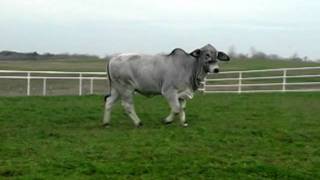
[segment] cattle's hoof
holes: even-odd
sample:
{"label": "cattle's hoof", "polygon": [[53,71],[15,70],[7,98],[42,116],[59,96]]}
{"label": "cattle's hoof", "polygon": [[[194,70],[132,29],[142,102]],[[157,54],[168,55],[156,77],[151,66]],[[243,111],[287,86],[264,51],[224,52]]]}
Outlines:
{"label": "cattle's hoof", "polygon": [[174,121],[166,121],[166,120],[165,118],[162,122],[164,123],[162,124],[168,125],[172,123]]}
{"label": "cattle's hoof", "polygon": [[143,123],[141,122],[140,122],[134,126],[137,128],[139,128],[143,127]]}
{"label": "cattle's hoof", "polygon": [[182,127],[188,127],[188,123],[184,123],[183,122]]}
{"label": "cattle's hoof", "polygon": [[102,127],[105,128],[109,128],[110,126],[110,124],[109,123],[106,123],[102,124]]}

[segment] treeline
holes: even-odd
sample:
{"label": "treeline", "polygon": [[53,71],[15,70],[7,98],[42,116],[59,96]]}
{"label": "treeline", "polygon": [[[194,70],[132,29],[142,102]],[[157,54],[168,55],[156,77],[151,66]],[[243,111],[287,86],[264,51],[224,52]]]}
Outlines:
{"label": "treeline", "polygon": [[0,54],[0,60],[43,60],[62,59],[99,59],[99,57],[95,55],[81,54],[67,54],[69,53],[56,54],[48,53],[40,54],[36,52],[32,52],[26,53],[11,51],[1,51]]}
{"label": "treeline", "polygon": [[[228,54],[234,59],[244,60],[249,59],[254,59],[273,60],[282,60],[301,61],[312,61],[312,59],[310,59],[306,56],[301,57],[297,54],[299,53],[293,53],[291,56],[287,57],[283,57],[277,54],[269,54],[262,51],[258,50],[251,46],[250,53],[237,53],[234,46],[231,46],[229,49]],[[320,62],[320,60],[315,60],[319,62]]]}
{"label": "treeline", "polygon": [[[45,60],[64,59],[69,60],[67,59],[73,60],[77,59],[84,60],[101,59],[100,57],[96,55],[80,54],[74,54],[64,53],[58,54],[48,53],[40,54],[36,52],[32,52],[26,53],[11,51],[1,51],[0,54],[0,60]],[[306,56],[301,57],[296,53],[295,53],[289,57],[283,57],[279,55],[275,54],[269,54],[262,51],[258,50],[253,47],[250,49],[250,53],[237,53],[235,48],[236,47],[232,46],[229,48],[228,55],[231,57],[236,60],[248,60],[252,59],[273,60],[280,60],[303,61],[316,61],[311,59],[310,59]],[[107,60],[110,59],[113,55],[107,55],[102,59]],[[315,60],[319,62],[320,62],[320,58],[319,60]]]}

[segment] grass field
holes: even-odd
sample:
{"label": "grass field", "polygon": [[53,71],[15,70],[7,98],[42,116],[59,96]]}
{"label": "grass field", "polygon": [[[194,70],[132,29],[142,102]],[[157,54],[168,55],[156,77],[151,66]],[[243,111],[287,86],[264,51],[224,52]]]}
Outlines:
{"label": "grass field", "polygon": [[134,128],[132,123],[124,114],[119,104],[115,106],[113,115],[112,128],[104,129],[99,126],[103,113],[102,96],[92,96],[78,97],[74,96],[46,97],[14,97],[0,98],[0,179],[9,178],[36,179],[100,179],[104,178],[113,179],[261,179],[320,179],[320,116],[319,112],[320,102],[320,93],[280,93],[276,94],[250,94],[236,95],[228,94],[206,95],[199,94],[187,104],[187,116],[190,126],[182,129],[177,122],[168,126],[162,125],[160,119],[164,118],[170,110],[162,97],[145,98],[140,96],[136,97],[136,108],[145,126],[140,129]]}

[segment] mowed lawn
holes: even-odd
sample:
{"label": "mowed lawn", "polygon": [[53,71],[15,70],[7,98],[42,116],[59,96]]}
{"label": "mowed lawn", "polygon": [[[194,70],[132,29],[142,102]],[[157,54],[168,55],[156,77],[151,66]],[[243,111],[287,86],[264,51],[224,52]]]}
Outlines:
{"label": "mowed lawn", "polygon": [[165,101],[159,96],[151,98],[136,96],[136,109],[145,126],[137,130],[124,113],[119,103],[114,107],[112,119],[112,127],[107,129],[100,127],[103,110],[103,97],[99,96],[71,97],[0,97],[0,179],[10,178],[47,179],[201,179],[320,179],[320,93],[274,93],[272,94],[215,94],[209,95],[197,94],[194,99],[188,102],[186,111],[190,126],[186,128],[180,127],[178,121],[168,126],[163,125],[160,120],[169,113],[169,109]]}

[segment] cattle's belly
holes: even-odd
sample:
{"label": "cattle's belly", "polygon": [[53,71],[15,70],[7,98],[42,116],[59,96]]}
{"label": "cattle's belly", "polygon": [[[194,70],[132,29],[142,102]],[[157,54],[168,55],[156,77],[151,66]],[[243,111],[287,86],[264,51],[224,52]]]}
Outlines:
{"label": "cattle's belly", "polygon": [[141,80],[134,82],[135,86],[135,89],[139,92],[143,93],[144,94],[157,94],[161,93],[161,88],[156,81],[151,82],[146,80],[146,81]]}

